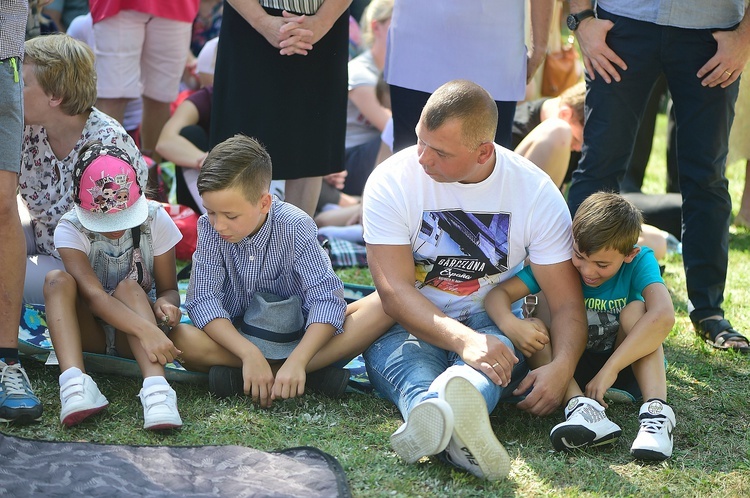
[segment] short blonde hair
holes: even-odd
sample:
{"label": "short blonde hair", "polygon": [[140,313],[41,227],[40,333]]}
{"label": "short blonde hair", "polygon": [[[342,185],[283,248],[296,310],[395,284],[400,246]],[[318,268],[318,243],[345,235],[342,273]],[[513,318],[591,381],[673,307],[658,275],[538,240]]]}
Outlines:
{"label": "short blonde hair", "polygon": [[61,99],[61,108],[64,113],[72,116],[84,113],[94,107],[97,97],[96,84],[97,80],[94,53],[88,45],[65,34],[52,34],[34,38],[25,42],[25,63],[31,65],[34,75],[45,94]]}
{"label": "short blonde hair", "polygon": [[451,119],[461,119],[462,143],[471,150],[475,150],[483,143],[494,141],[498,119],[497,105],[489,93],[479,85],[467,80],[453,80],[439,87],[429,98],[422,111],[420,121],[429,131],[434,131]]}
{"label": "short blonde hair", "polygon": [[642,229],[643,219],[640,210],[629,201],[618,194],[609,192],[598,192],[591,195],[580,204],[573,219],[572,226],[573,237],[579,252],[588,255],[601,250],[613,249],[624,255],[630,254],[637,242]]}
{"label": "short blonde hair", "polygon": [[374,42],[371,25],[371,21],[384,22],[390,19],[392,15],[394,0],[372,0],[364,10],[360,22],[360,27],[363,46],[367,47],[371,47]]}

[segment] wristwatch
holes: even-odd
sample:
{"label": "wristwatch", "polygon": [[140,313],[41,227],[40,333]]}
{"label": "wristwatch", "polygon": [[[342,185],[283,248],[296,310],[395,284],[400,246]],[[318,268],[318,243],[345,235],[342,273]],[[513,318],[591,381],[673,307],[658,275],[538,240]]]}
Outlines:
{"label": "wristwatch", "polygon": [[568,28],[572,31],[576,31],[580,24],[582,20],[591,17],[595,17],[595,13],[593,9],[588,9],[575,14],[568,15],[567,20],[567,24]]}

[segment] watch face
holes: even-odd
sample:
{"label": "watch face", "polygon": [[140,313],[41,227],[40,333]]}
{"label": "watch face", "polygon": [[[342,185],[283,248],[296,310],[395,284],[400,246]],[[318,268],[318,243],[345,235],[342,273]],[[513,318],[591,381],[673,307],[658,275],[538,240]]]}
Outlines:
{"label": "watch face", "polygon": [[577,19],[573,14],[569,14],[567,18],[567,26],[571,31],[575,31],[579,24]]}

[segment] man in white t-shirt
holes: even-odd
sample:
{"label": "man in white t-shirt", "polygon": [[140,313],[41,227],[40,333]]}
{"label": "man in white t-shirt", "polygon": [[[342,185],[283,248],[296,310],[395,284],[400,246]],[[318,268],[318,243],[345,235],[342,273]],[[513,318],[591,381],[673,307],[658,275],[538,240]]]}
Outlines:
{"label": "man in white t-shirt", "polygon": [[[370,268],[385,310],[398,323],[364,353],[369,377],[376,389],[398,406],[406,422],[390,437],[394,450],[409,463],[428,455],[440,454],[451,463],[485,479],[501,479],[508,475],[510,459],[491,428],[488,416],[500,399],[527,394],[518,407],[541,416],[557,409],[586,342],[586,324],[579,278],[572,262],[571,219],[562,195],[546,174],[524,158],[493,143],[498,111],[490,94],[477,84],[457,79],[440,87],[428,99],[416,129],[418,145],[402,150],[376,168],[365,187],[363,221]],[[548,301],[552,319],[550,332],[554,354],[553,363],[529,372],[523,356],[485,314],[482,300],[492,286],[516,274],[528,257]],[[520,303],[515,303],[516,313],[520,315]]]}

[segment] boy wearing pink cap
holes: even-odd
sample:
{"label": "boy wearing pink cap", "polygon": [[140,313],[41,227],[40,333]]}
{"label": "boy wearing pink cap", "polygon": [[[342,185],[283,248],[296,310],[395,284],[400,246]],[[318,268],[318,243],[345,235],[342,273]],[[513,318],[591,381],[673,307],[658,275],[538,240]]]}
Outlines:
{"label": "boy wearing pink cap", "polygon": [[60,376],[61,422],[69,427],[106,408],[108,402],[84,368],[82,351],[125,356],[136,359],[144,377],[143,386],[139,394],[144,409],[144,428],[151,430],[176,428],[182,425],[176,404],[176,394],[164,378],[164,365],[181,353],[156,323],[170,327],[179,323],[181,316],[174,251],[182,235],[159,203],[146,200],[129,156],[118,148],[93,142],[82,152],[74,170],[73,196],[75,204],[73,209],[63,216],[55,231],[55,243],[66,270],[53,270],[46,275],[44,290],[49,331],[62,372]]}

